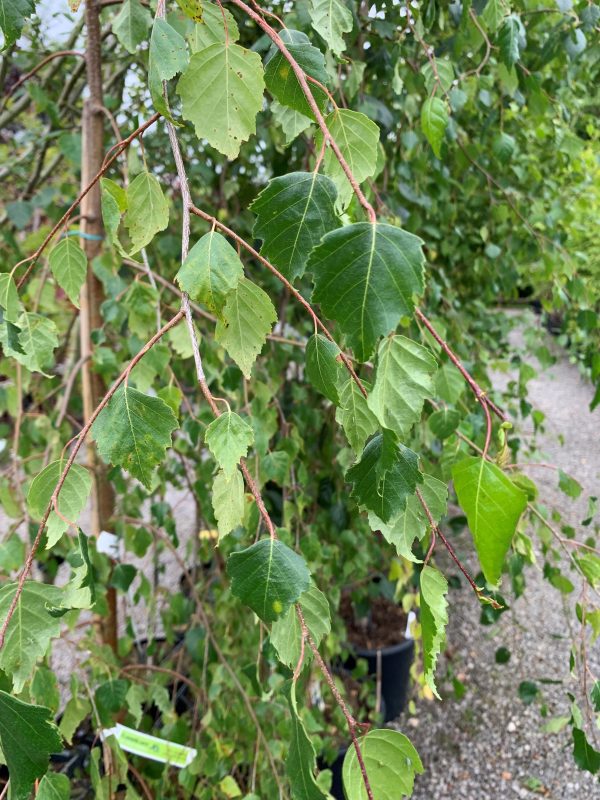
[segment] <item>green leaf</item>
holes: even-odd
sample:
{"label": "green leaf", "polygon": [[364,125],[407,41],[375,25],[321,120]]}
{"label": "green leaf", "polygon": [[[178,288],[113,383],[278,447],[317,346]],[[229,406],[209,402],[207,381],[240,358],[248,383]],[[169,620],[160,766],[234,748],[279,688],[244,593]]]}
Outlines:
{"label": "green leaf", "polygon": [[69,558],[72,568],[72,574],[69,582],[65,587],[61,605],[63,609],[90,609],[95,605],[96,596],[93,565],[90,560],[88,546],[88,537],[79,528],[77,542],[77,552]]}
{"label": "green leaf", "polygon": [[[325,123],[359,184],[376,173],[380,133],[377,125],[363,113],[345,109],[337,109],[327,116]],[[324,172],[331,177],[338,190],[338,203],[340,208],[346,208],[353,196],[353,190],[334,152],[328,147],[325,153],[323,164]],[[317,153],[322,146],[322,134],[319,130],[315,138]]]}
{"label": "green leaf", "polygon": [[153,25],[150,43],[149,58],[156,73],[161,81],[168,81],[184,70],[188,62],[187,46],[182,36],[162,18],[156,18]]}
{"label": "green leaf", "polygon": [[353,30],[353,17],[351,12],[342,0],[311,0],[309,10],[312,26],[326,42],[330,49],[338,56],[344,51],[346,46],[342,35]]}
{"label": "green leaf", "polygon": [[448,591],[448,584],[446,579],[438,570],[426,565],[420,573],[420,606],[425,680],[432,692],[439,698],[438,692],[435,684],[435,671],[437,659],[445,640],[445,630],[448,620],[446,595]]}
{"label": "green leaf", "polygon": [[169,220],[169,207],[165,198],[158,180],[148,172],[144,171],[135,178],[127,189],[127,200],[128,208],[125,220],[131,240],[131,254],[138,252],[152,241],[156,233],[167,228]]}
{"label": "green leaf", "polygon": [[112,30],[115,35],[123,47],[131,54],[135,54],[139,45],[145,41],[148,30],[152,22],[152,18],[150,12],[143,6],[139,0],[127,0],[122,5],[119,12],[112,22]]}
{"label": "green leaf", "polygon": [[230,42],[219,42],[208,46],[192,55],[189,65],[179,80],[177,90],[182,102],[182,116],[194,124],[197,137],[203,139],[230,159],[234,159],[238,154],[241,146],[256,130],[255,119],[262,106],[264,84],[262,63],[258,54]]}
{"label": "green leaf", "polygon": [[228,292],[236,288],[239,281],[244,275],[243,266],[236,251],[221,234],[211,231],[202,237],[192,248],[176,276],[179,286],[194,299],[205,304],[208,309],[218,314],[222,311]]}
{"label": "green leaf", "polygon": [[460,413],[456,410],[445,407],[435,412],[428,418],[428,424],[430,429],[435,436],[440,439],[447,439],[456,429],[460,422]]}
{"label": "green leaf", "polygon": [[117,564],[114,568],[110,580],[110,586],[115,588],[124,593],[128,591],[137,574],[136,568],[130,564]]}
{"label": "green leaf", "polygon": [[254,433],[252,427],[237,414],[228,410],[215,419],[205,430],[205,441],[226,477],[229,481],[236,471],[241,458],[246,456],[249,448],[254,442]]}
{"label": "green leaf", "polygon": [[388,522],[406,507],[407,498],[414,493],[418,483],[422,483],[423,477],[418,468],[418,457],[414,452],[398,442],[394,434],[387,429],[377,434],[367,443],[360,460],[346,472],[346,480],[354,485],[350,495],[361,505],[373,512],[384,522]]}
{"label": "green leaf", "polygon": [[[8,675],[12,677],[14,690],[18,695],[29,678],[38,659],[44,656],[53,637],[58,636],[60,629],[60,623],[48,613],[48,607],[60,607],[63,594],[61,588],[28,580],[24,585],[14,613],[9,623],[3,647],[0,651],[0,668]],[[0,586],[0,625],[4,622],[17,589],[17,583],[8,583]]]}
{"label": "green leaf", "polygon": [[12,326],[10,322],[4,327],[0,326],[0,340],[6,356],[13,358],[32,372],[46,374],[43,370],[53,363],[53,351],[58,345],[57,327],[53,321],[39,314],[32,312],[23,312],[17,320],[17,326]]}
{"label": "green leaf", "polygon": [[483,11],[481,14],[481,20],[485,25],[488,31],[494,33],[499,27],[506,14],[507,9],[504,0],[488,0]]}
{"label": "green leaf", "polygon": [[[73,464],[66,477],[57,500],[58,509],[61,515],[75,524],[86,505],[91,490],[92,482],[89,471],[81,465]],[[66,460],[57,460],[49,464],[36,476],[32,482],[27,495],[27,503],[29,511],[34,519],[41,520],[50,502],[53,493],[66,464]],[[67,529],[68,523],[52,510],[48,519],[48,537],[47,548],[53,547]]]}
{"label": "green leaf", "polygon": [[[283,105],[287,106],[312,119],[314,115],[302,88],[289,62],[276,46],[273,46],[265,66],[264,78],[267,90]],[[322,52],[312,45],[305,33],[291,29],[282,29],[280,35],[287,49],[302,69],[305,74],[326,86],[330,80],[325,67],[325,60]],[[329,97],[322,89],[310,82],[309,87],[315,101],[322,111]]]}
{"label": "green leaf", "polygon": [[435,67],[435,72],[431,62],[427,61],[421,69],[425,82],[426,91],[430,95],[437,86],[441,87],[442,92],[447,92],[451,88],[455,76],[453,64],[449,61],[445,59],[434,59]]}
{"label": "green leaf", "polygon": [[65,775],[60,773],[48,772],[41,780],[36,796],[36,800],[69,800],[71,796],[69,778]]}
{"label": "green leaf", "polygon": [[516,145],[516,141],[514,137],[501,131],[494,139],[492,143],[492,151],[494,155],[500,163],[504,164],[508,162],[514,153]]}
{"label": "green leaf", "polygon": [[195,22],[201,22],[203,18],[203,10],[204,0],[177,0],[177,3],[183,12]]}
{"label": "green leaf", "polygon": [[[280,661],[291,669],[295,669],[299,661],[301,652],[302,630],[296,609],[293,605],[288,611],[274,622],[271,629],[270,639]],[[298,601],[308,630],[317,648],[322,639],[330,633],[331,628],[330,607],[326,597],[316,586],[311,585],[308,590],[301,594]],[[305,647],[304,657],[307,662],[310,658],[312,651]]]}
{"label": "green leaf", "polygon": [[327,800],[327,796],[319,787],[315,779],[316,759],[315,751],[312,742],[307,733],[298,710],[296,696],[296,682],[288,681],[283,687],[290,707],[291,715],[291,740],[286,762],[286,770],[290,783],[293,800]]}
{"label": "green leaf", "polygon": [[50,268],[52,273],[59,285],[66,293],[73,304],[79,309],[79,295],[86,278],[87,268],[87,257],[78,242],[72,237],[67,237],[59,242],[52,250],[49,257]]}
{"label": "green leaf", "polygon": [[171,446],[171,434],[178,426],[177,418],[167,404],[159,398],[146,395],[126,385],[121,385],[92,426],[92,434],[97,443],[98,451],[103,459],[108,463],[121,466],[142,482],[146,488],[151,489],[154,468],[163,460],[166,449]]}
{"label": "green leaf", "polygon": [[229,479],[223,471],[219,471],[213,482],[212,503],[219,534],[219,541],[242,524],[244,518],[245,506],[244,483],[241,473],[237,468]]}
{"label": "green leaf", "polygon": [[527,504],[527,495],[515,486],[512,482],[496,465],[476,457],[468,457],[455,465],[452,470],[454,485],[461,508],[465,511],[485,578],[490,584],[495,585],[500,580],[504,560],[513,538],[519,519]]}
{"label": "green leaf", "polygon": [[104,682],[95,690],[95,700],[101,722],[105,725],[109,725],[112,721],[112,715],[121,712],[125,703],[128,690],[130,685],[128,680],[122,679],[112,679]]}
{"label": "green leaf", "polygon": [[306,346],[305,359],[306,376],[314,387],[332,402],[339,406],[340,402],[338,387],[343,370],[339,358],[340,351],[338,346],[321,334],[315,334],[309,338]]}
{"label": "green leaf", "polygon": [[465,388],[465,381],[463,377],[453,364],[445,363],[440,368],[437,374],[435,384],[435,392],[437,396],[447,403],[456,403],[463,393]]}
{"label": "green leaf", "polygon": [[227,564],[227,572],[232,581],[231,586],[232,593],[248,606],[265,622],[273,622],[287,610],[309,588],[310,574],[304,559],[278,540],[270,538],[261,540],[245,550],[234,552],[229,558]]}
{"label": "green leaf", "polygon": [[560,490],[570,497],[576,499],[581,495],[583,489],[581,485],[573,478],[567,474],[561,469],[559,469],[559,486]]}
{"label": "green leaf", "polygon": [[423,104],[421,111],[421,127],[436,157],[440,159],[441,153],[441,146],[444,139],[445,131],[449,121],[448,110],[445,102],[438,97],[429,97]]}
{"label": "green leaf", "polygon": [[367,440],[378,428],[377,419],[368,406],[368,402],[353,379],[349,377],[339,390],[339,407],[336,411],[336,420],[343,428],[352,450],[357,454],[361,453]]}
{"label": "green leaf", "polygon": [[285,138],[285,144],[288,145],[295,140],[297,136],[308,128],[312,122],[310,118],[286,106],[279,104],[275,99],[270,106],[271,113],[274,119],[281,128]]}
{"label": "green leaf", "polygon": [[[401,797],[408,797],[412,794],[415,774],[423,773],[423,767],[418,754],[408,738],[399,732],[391,730],[372,730],[358,740],[369,781],[375,800],[397,800]],[[343,766],[343,782],[347,800],[367,800],[367,795],[355,748],[350,746],[345,756]]]}
{"label": "green leaf", "polygon": [[421,239],[389,224],[364,222],[349,225],[325,235],[321,244],[311,252],[308,269],[313,272],[315,285],[312,300],[321,304],[324,315],[338,322],[359,361],[366,361],[371,355],[380,336],[387,334],[395,328],[402,316],[411,314],[414,308],[414,295],[422,294],[424,287],[424,261]]}
{"label": "green leaf", "polygon": [[0,0],[0,27],[4,34],[4,44],[1,50],[7,50],[20,36],[25,20],[33,14],[35,10],[35,4],[33,0]]}
{"label": "green leaf", "polygon": [[10,273],[2,273],[0,276],[0,308],[2,309],[4,320],[9,322],[16,323],[19,316],[22,312],[22,308],[14,280]]}
{"label": "green leaf", "polygon": [[73,676],[71,676],[71,695],[65,707],[59,726],[60,733],[66,742],[70,744],[77,729],[81,723],[88,715],[91,711],[91,705],[89,701],[78,696],[78,680]]}
{"label": "green leaf", "polygon": [[29,800],[36,780],[42,778],[48,769],[50,755],[62,751],[61,737],[52,719],[52,712],[47,708],[26,703],[0,690],[0,744],[9,771],[11,800]]}
{"label": "green leaf", "polygon": [[320,241],[326,233],[339,227],[340,223],[334,210],[337,194],[334,182],[318,173],[294,172],[271,180],[249,208],[257,215],[253,231],[254,237],[264,240],[260,253],[268,259],[292,282],[303,275],[310,252]]}
{"label": "green leaf", "polygon": [[519,44],[520,34],[520,22],[518,17],[511,14],[505,20],[498,34],[498,44],[500,51],[500,55],[504,63],[509,69],[520,60],[520,48]]}
{"label": "green leaf", "polygon": [[[427,516],[420,501],[415,494],[408,497],[405,509],[387,523],[383,522],[374,512],[368,512],[369,524],[372,530],[379,531],[388,542],[395,546],[399,556],[415,563],[419,563],[419,559],[414,556],[412,549],[415,538],[421,540],[425,535],[430,524]],[[448,492],[446,484],[430,475],[424,474],[420,492],[431,513],[436,524],[446,513]]]}
{"label": "green leaf", "polygon": [[6,574],[18,569],[21,567],[25,559],[25,544],[17,533],[13,533],[0,543],[0,572]]}
{"label": "green leaf", "polygon": [[437,369],[436,359],[428,349],[403,336],[385,337],[379,346],[376,377],[373,389],[368,398],[368,404],[382,426],[390,429],[403,437],[420,418],[425,399],[430,398],[433,392],[433,375]]}
{"label": "green leaf", "polygon": [[217,323],[215,334],[216,339],[225,349],[239,367],[246,378],[250,378],[252,367],[263,347],[277,317],[275,309],[268,295],[258,286],[246,278],[241,278],[235,288],[228,293],[222,313],[222,318]]}
{"label": "green leaf", "polygon": [[[190,41],[192,52],[196,52],[216,43],[225,43],[227,37],[231,43],[239,40],[239,30],[235,18],[228,9],[220,7],[215,3],[202,0],[202,20],[194,28]],[[227,27],[227,36],[225,26],[224,19]]]}

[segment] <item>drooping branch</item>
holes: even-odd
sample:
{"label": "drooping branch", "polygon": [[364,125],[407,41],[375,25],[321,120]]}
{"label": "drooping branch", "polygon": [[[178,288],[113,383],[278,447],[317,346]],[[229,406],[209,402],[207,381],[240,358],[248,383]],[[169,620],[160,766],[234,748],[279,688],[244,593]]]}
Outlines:
{"label": "drooping branch", "polygon": [[235,5],[246,13],[267,35],[274,43],[289,63],[297,79],[326,142],[330,145],[359,202],[365,211],[370,222],[376,223],[376,214],[373,208],[362,191],[359,184],[338,145],[328,129],[326,122],[311,92],[306,74],[292,55],[284,42],[277,32],[273,29],[265,19],[241,0],[229,0]]}
{"label": "drooping branch", "polygon": [[134,357],[106,393],[86,424],[75,438],[73,448],[57,483],[39,526],[37,534],[28,554],[26,561],[18,579],[17,588],[6,617],[0,628],[0,650],[3,646],[7,629],[18,605],[25,581],[29,575],[47,522],[52,510],[56,508],[59,495],[69,472],[82,445],[89,433],[94,422],[113,396],[119,387],[127,378],[134,367],[153,346],[184,317],[184,311],[179,311],[172,319],[163,326],[161,330],[154,335]]}
{"label": "drooping branch", "polygon": [[[278,269],[234,231],[216,218],[191,204],[190,209],[191,213],[203,219],[218,228],[242,247],[267,268],[287,289],[305,309],[312,319],[314,324],[329,340],[337,345],[333,336],[311,306],[297,289],[281,274]],[[340,349],[340,357],[347,370],[366,399],[367,395],[366,390],[355,371],[348,356]]]}
{"label": "drooping branch", "polygon": [[53,227],[40,246],[34,253],[16,264],[12,272],[24,264],[30,264],[17,284],[19,289],[23,286],[40,257],[55,235],[68,221],[82,200],[92,189],[122,152],[127,149],[133,140],[142,134],[159,119],[160,113],[155,113],[124,140],[115,147],[111,156],[105,160],[102,167],[71,205],[67,211]]}

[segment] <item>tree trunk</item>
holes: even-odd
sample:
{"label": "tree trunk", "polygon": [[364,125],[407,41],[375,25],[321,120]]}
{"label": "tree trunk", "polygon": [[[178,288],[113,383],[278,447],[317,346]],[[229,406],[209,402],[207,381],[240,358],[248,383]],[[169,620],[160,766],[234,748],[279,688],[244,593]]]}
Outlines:
{"label": "tree trunk", "polygon": [[[104,156],[103,134],[104,130],[100,25],[99,8],[95,0],[87,0],[85,6],[87,35],[86,54],[86,70],[89,95],[84,104],[82,127],[82,156],[81,179],[82,188],[87,186],[101,168]],[[102,286],[92,271],[92,261],[102,250],[103,225],[102,220],[100,187],[98,182],[81,202],[81,229],[84,235],[82,242],[88,261],[87,279],[81,294],[80,329],[81,356],[91,356],[93,347],[91,336],[93,330],[101,328],[103,323],[100,313],[100,306],[103,300]],[[94,476],[92,495],[92,534],[97,537],[102,530],[109,530],[114,510],[114,495],[111,484],[106,477],[106,468],[97,457],[92,442],[87,442],[88,462]],[[92,371],[89,357],[82,367],[82,384],[84,419],[87,421],[105,393],[105,387],[100,376]],[[107,594],[108,616],[101,621],[103,641],[116,650],[117,645],[117,621],[116,590],[109,588]]]}

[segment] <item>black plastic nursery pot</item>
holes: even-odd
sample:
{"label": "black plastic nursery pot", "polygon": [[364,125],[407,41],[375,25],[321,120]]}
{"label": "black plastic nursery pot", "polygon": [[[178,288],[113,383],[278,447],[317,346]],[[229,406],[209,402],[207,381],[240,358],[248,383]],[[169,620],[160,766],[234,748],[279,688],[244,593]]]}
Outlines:
{"label": "black plastic nursery pot", "polygon": [[[414,639],[407,639],[397,644],[375,649],[365,649],[353,647],[354,657],[364,659],[368,662],[368,674],[381,680],[381,690],[383,721],[388,722],[396,719],[405,708],[409,697],[410,681],[410,669],[414,659]],[[354,666],[351,658],[345,665],[350,668]]]}

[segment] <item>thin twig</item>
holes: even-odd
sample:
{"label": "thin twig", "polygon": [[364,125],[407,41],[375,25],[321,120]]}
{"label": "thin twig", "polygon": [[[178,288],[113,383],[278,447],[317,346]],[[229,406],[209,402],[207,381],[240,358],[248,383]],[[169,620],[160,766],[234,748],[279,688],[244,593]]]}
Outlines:
{"label": "thin twig", "polygon": [[56,504],[60,492],[78,453],[94,422],[113,396],[118,388],[127,378],[132,369],[153,346],[157,342],[184,317],[183,311],[179,311],[133,358],[101,400],[86,424],[75,438],[75,444],[57,483],[39,526],[38,531],[18,580],[17,588],[6,617],[0,629],[0,651],[4,645],[6,632],[11,619],[15,612],[26,580],[31,570],[34,558],[38,548],[49,516]]}
{"label": "thin twig", "polygon": [[40,246],[33,254],[16,264],[12,271],[13,272],[22,264],[30,263],[17,285],[18,290],[23,286],[41,255],[61,227],[66,224],[81,201],[91,190],[121,153],[127,148],[132,141],[140,135],[159,119],[160,114],[156,113],[140,126],[116,147],[115,151],[104,163],[101,169],[79,195],[66,212],[53,227]]}

